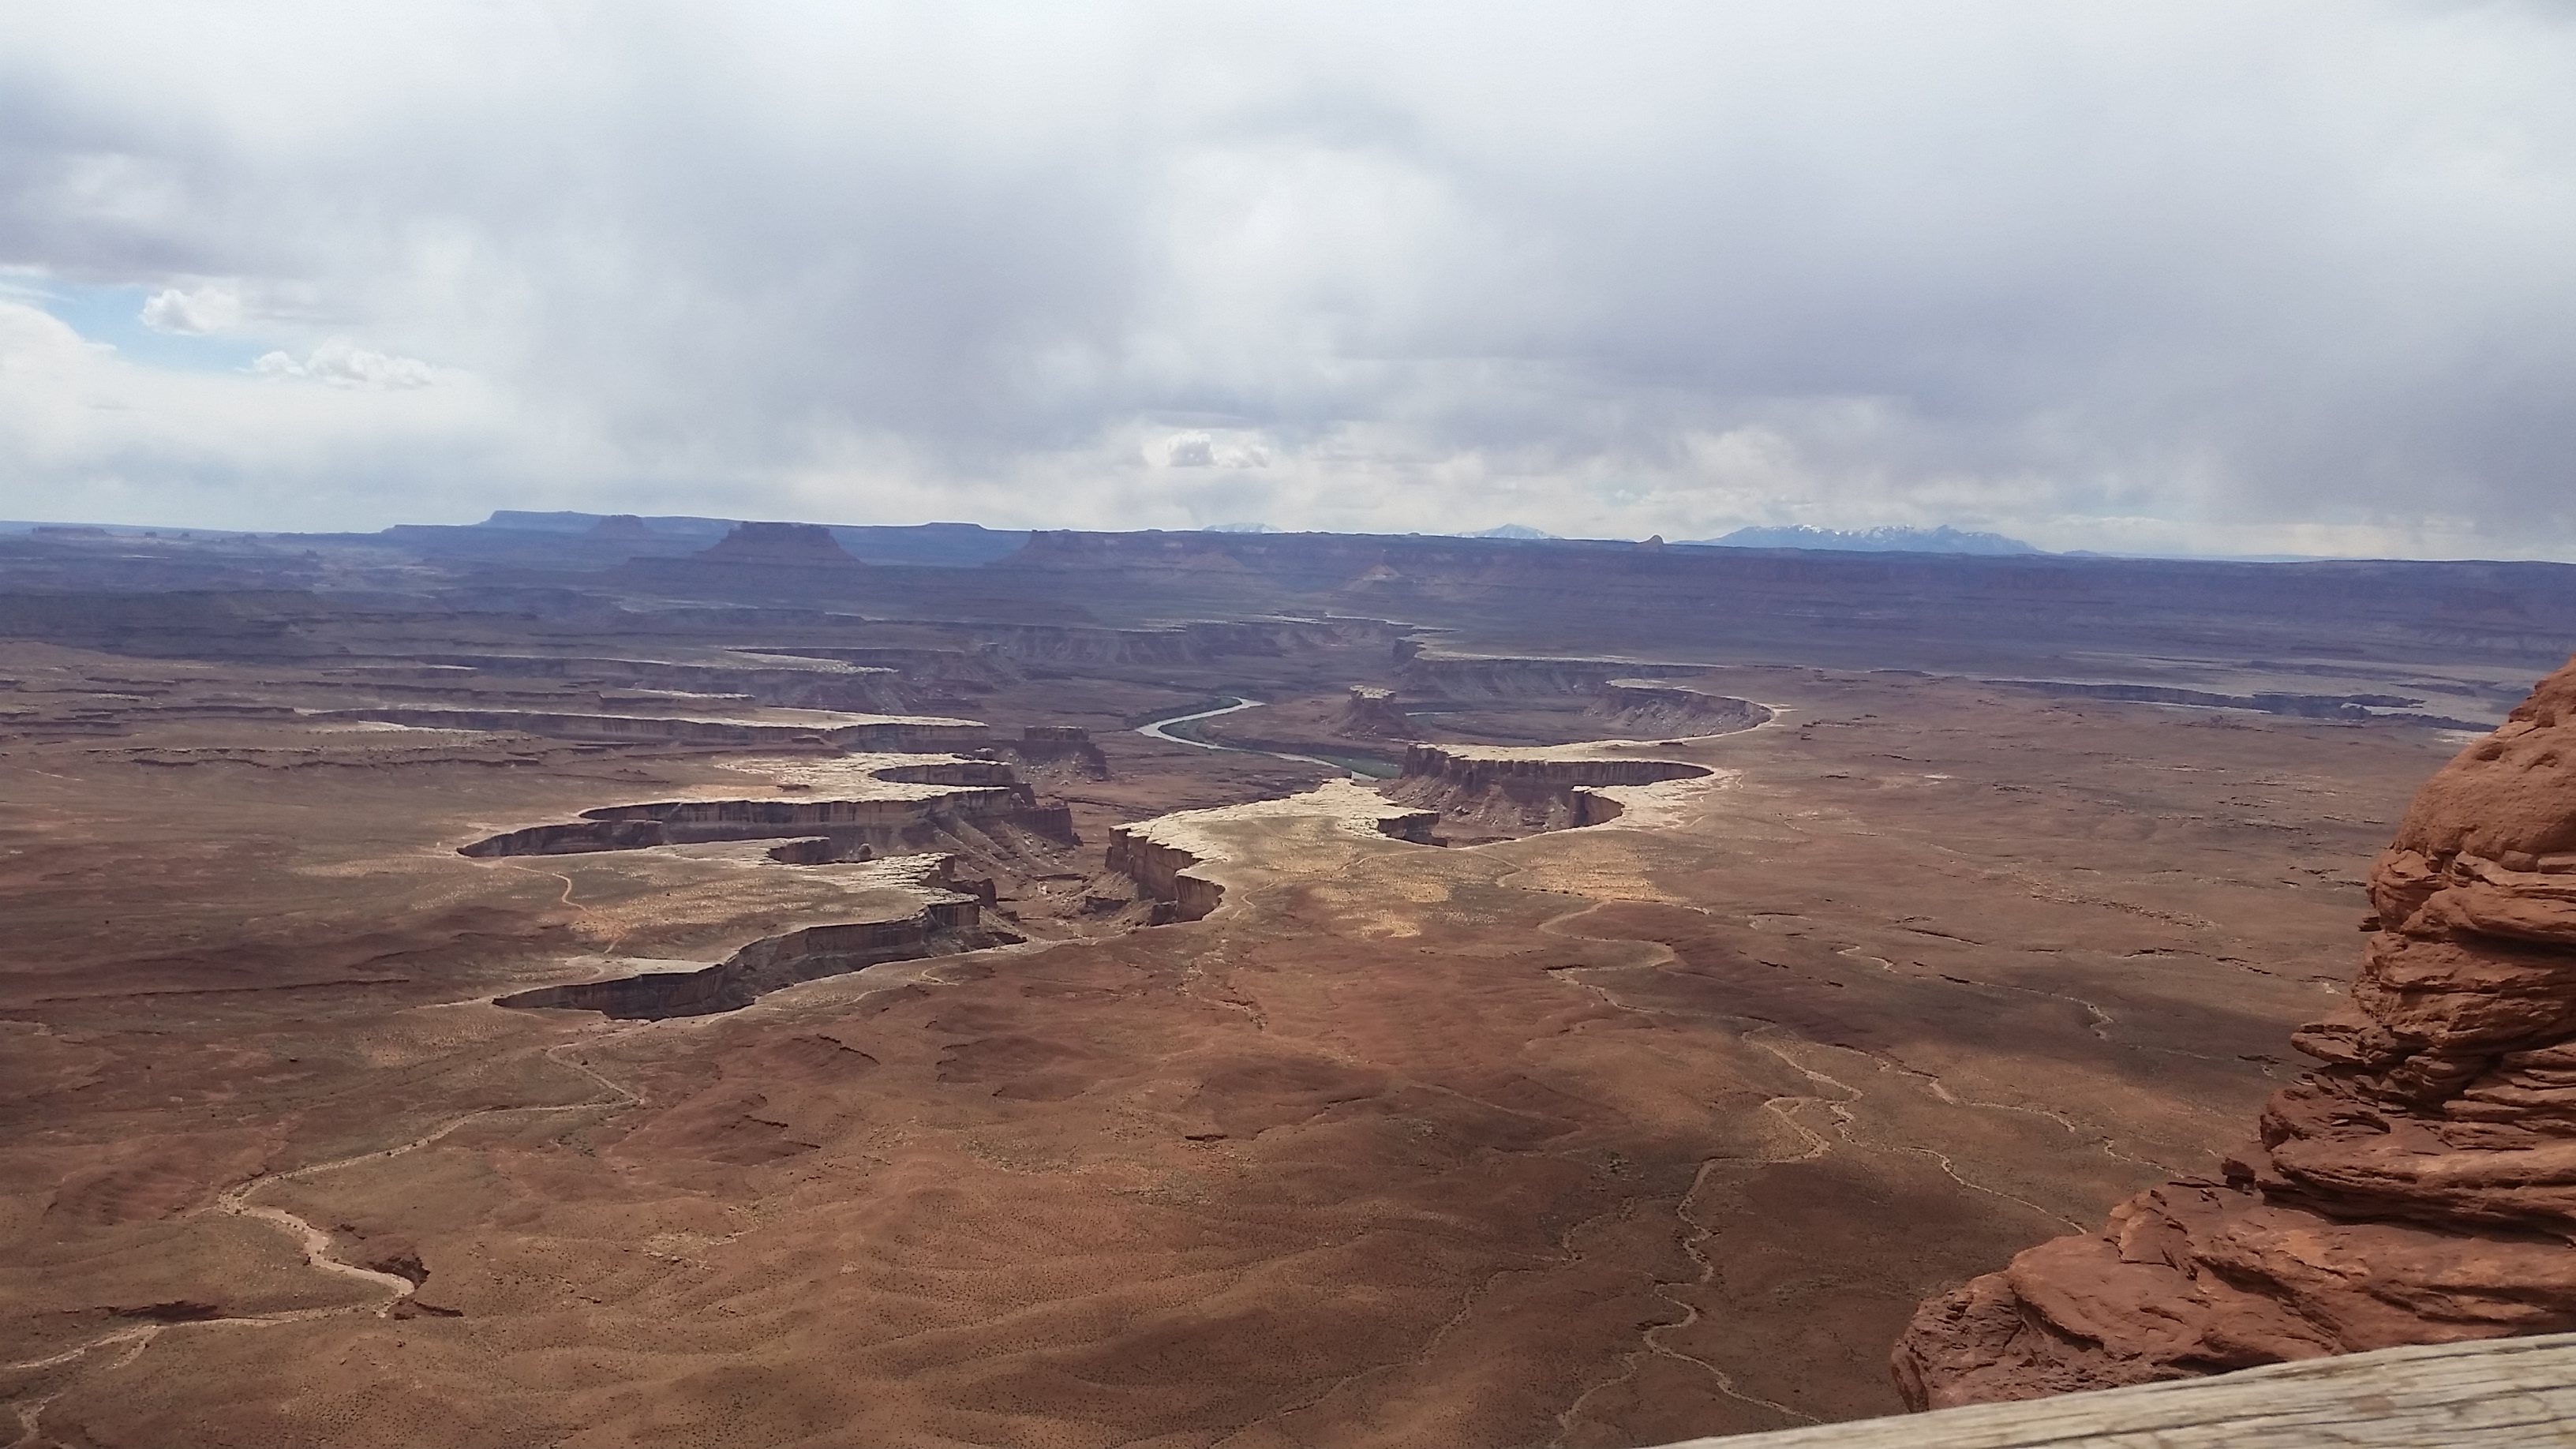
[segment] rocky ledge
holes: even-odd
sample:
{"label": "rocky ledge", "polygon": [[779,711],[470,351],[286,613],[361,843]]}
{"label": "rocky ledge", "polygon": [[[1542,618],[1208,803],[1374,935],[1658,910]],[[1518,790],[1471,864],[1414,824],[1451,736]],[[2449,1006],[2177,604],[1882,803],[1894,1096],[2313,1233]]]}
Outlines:
{"label": "rocky ledge", "polygon": [[509,709],[382,706],[299,712],[319,722],[361,721],[443,729],[521,733],[553,738],[604,742],[739,746],[822,743],[849,750],[948,750],[985,744],[990,730],[980,722],[932,717],[886,716],[819,710],[772,708],[741,715],[683,714],[634,715]]}
{"label": "rocky ledge", "polygon": [[2257,1138],[2227,1159],[2221,1180],[2168,1182],[2114,1208],[2102,1232],[2047,1242],[1919,1311],[1893,1354],[1897,1382],[1911,1406],[1935,1408],[2167,1380],[2324,1355],[2576,1329],[2576,863],[2576,663],[2544,680],[2503,726],[2462,753],[2425,785],[2370,875],[2370,942],[2345,1008],[2295,1034],[2295,1045],[2324,1064],[2270,1100]]}
{"label": "rocky ledge", "polygon": [[1616,678],[1601,685],[1589,712],[1607,719],[1633,737],[1684,737],[1730,733],[1753,728],[1772,720],[1773,710],[1752,701],[1653,680]]}
{"label": "rocky ledge", "polygon": [[1437,811],[1448,834],[1433,843],[1466,843],[1604,823],[1624,814],[1624,803],[1603,791],[1712,776],[1710,768],[1684,762],[1629,756],[1603,756],[1584,745],[1525,748],[1415,744],[1408,746],[1400,775],[1384,788],[1388,799]]}
{"label": "rocky ledge", "polygon": [[982,920],[979,900],[953,875],[953,857],[939,856],[877,863],[871,885],[900,889],[919,898],[918,909],[898,917],[820,925],[750,942],[722,962],[703,966],[685,964],[588,981],[535,988],[494,998],[495,1005],[525,1009],[584,1009],[621,1019],[656,1019],[713,1014],[740,1009],[770,992],[802,982],[857,972],[872,966],[972,951],[1023,940],[1016,932]]}
{"label": "rocky ledge", "polygon": [[772,853],[786,863],[810,864],[926,850],[964,828],[987,830],[1004,824],[1057,843],[1078,843],[1067,805],[1042,798],[1004,762],[961,756],[888,753],[803,762],[744,762],[776,767],[793,795],[758,799],[729,796],[646,802],[588,809],[575,821],[524,827],[459,846],[458,854],[478,858],[603,852],[716,842],[786,840],[803,848]]}

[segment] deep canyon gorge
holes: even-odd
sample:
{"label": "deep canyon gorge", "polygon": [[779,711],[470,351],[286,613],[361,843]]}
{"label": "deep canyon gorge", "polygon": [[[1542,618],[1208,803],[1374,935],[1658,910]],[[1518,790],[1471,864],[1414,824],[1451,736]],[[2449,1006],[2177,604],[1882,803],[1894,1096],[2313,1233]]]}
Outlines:
{"label": "deep canyon gorge", "polygon": [[[631,521],[552,531],[499,526],[266,539],[0,536],[0,886],[11,924],[0,958],[0,1383],[22,1443],[1639,1444],[1857,1418],[1942,1403],[2153,1379],[2393,1341],[2565,1327],[2564,1242],[2571,802],[2555,771],[2576,711],[2562,667],[2576,644],[2576,570],[2554,565],[2230,565],[1321,535],[1033,534],[961,563],[781,525],[683,545]],[[2289,1230],[2348,1234],[2399,1287],[2373,1297],[2260,1250]]]}

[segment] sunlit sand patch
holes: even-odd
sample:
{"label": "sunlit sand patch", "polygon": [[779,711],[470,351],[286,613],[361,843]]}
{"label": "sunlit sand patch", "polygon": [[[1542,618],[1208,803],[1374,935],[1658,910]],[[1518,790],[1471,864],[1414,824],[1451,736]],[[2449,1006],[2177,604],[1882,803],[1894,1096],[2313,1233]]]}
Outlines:
{"label": "sunlit sand patch", "polygon": [[1711,797],[1732,788],[1741,778],[1741,771],[1712,767],[1710,775],[1662,781],[1643,785],[1593,787],[1592,792],[1610,799],[1622,807],[1623,814],[1592,829],[1664,830],[1684,826],[1702,818],[1716,807]]}
{"label": "sunlit sand patch", "polygon": [[[1282,840],[1283,831],[1304,840],[1323,841],[1337,836],[1368,841],[1387,840],[1378,823],[1418,813],[1347,779],[1329,781],[1300,795],[1166,815],[1126,828],[1155,844],[1185,851],[1209,861]],[[1264,862],[1293,867],[1292,859]]]}
{"label": "sunlit sand patch", "polygon": [[[1658,883],[1658,877],[1670,875],[1672,862],[1650,841],[1587,833],[1570,839],[1563,833],[1500,844],[1517,848],[1511,853],[1520,860],[1520,868],[1501,878],[1497,883],[1515,889],[1555,892],[1601,899],[1653,900],[1687,905],[1696,903]],[[1556,848],[1532,848],[1538,840]]]}
{"label": "sunlit sand patch", "polygon": [[[929,799],[953,792],[964,780],[936,783],[885,778],[883,773],[898,770],[969,774],[1000,773],[992,763],[945,752],[866,752],[831,757],[809,756],[752,756],[720,760],[718,766],[729,771],[766,777],[774,786],[825,799]],[[677,792],[683,795],[704,798],[728,797],[739,788],[716,783]]]}
{"label": "sunlit sand patch", "polygon": [[1434,878],[1390,872],[1384,877],[1344,883],[1320,883],[1310,887],[1310,899],[1321,905],[1334,908],[1365,907],[1392,899],[1415,904],[1434,904],[1447,901],[1453,893],[1450,883]]}

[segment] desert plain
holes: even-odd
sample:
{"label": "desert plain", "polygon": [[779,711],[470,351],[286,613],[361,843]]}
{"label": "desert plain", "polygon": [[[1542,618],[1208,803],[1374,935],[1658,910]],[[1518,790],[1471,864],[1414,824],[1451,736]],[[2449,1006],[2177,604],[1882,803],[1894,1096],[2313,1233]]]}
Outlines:
{"label": "desert plain", "polygon": [[0,538],[0,1379],[18,1444],[1632,1445],[1897,1412],[1887,1352],[1916,1307],[2165,1178],[2210,1174],[2266,1096],[2298,1074],[2289,1032],[2333,1008],[2355,965],[2364,873],[2419,785],[2576,647],[2576,570],[2554,565],[2194,565],[1351,537],[742,531],[717,541],[632,519],[353,536],[189,539],[58,532]]}

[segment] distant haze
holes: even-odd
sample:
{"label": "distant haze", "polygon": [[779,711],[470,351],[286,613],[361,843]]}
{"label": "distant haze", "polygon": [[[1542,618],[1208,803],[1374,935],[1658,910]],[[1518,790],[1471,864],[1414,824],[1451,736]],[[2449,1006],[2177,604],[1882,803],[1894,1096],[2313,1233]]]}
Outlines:
{"label": "distant haze", "polygon": [[1934,528],[1886,527],[1855,531],[1820,529],[1804,526],[1747,527],[1713,540],[1689,541],[1715,546],[1750,548],[1792,548],[1879,552],[1903,551],[1993,555],[2028,554],[2040,551],[2020,540],[1988,532],[1961,531],[1944,526]]}
{"label": "distant haze", "polygon": [[1951,527],[2057,550],[2576,557],[2576,6],[2467,0],[2068,4],[1173,4],[546,6],[19,5],[0,10],[0,517],[270,529],[471,521],[497,509],[1036,527],[1472,532],[1506,523],[1567,537],[1712,539],[1745,527]]}

